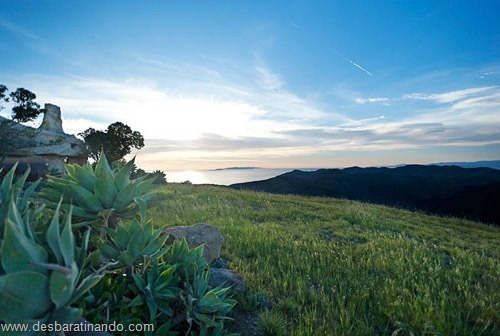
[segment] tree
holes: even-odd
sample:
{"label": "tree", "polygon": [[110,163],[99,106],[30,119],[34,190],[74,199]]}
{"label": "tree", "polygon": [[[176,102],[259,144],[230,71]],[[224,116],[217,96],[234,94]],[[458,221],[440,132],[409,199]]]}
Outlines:
{"label": "tree", "polygon": [[[38,117],[40,114],[44,113],[44,109],[41,108],[39,104],[34,101],[36,98],[36,94],[24,88],[17,88],[16,91],[12,92],[8,95],[7,94],[8,88],[4,85],[0,83],[0,101],[9,102],[11,98],[15,105],[12,109],[12,120],[19,122],[26,122],[31,121]],[[3,105],[0,109],[4,109]]]}
{"label": "tree", "polygon": [[5,100],[7,98],[8,101],[8,98],[6,94],[6,93],[8,89],[5,85],[0,84],[0,100]]}
{"label": "tree", "polygon": [[120,122],[115,122],[107,127],[106,131],[95,130],[94,128],[90,128],[78,134],[84,138],[86,144],[89,157],[90,158],[97,162],[99,159],[101,151],[103,151],[110,162],[115,162],[131,152],[132,148],[139,149],[144,147],[144,139],[140,132],[134,131],[127,125]]}
{"label": "tree", "polygon": [[23,88],[19,88],[15,91],[10,93],[11,100],[17,105],[12,108],[13,113],[12,115],[12,119],[21,122],[27,122],[37,118],[40,114],[44,112],[44,109],[40,108],[40,105],[34,101],[36,99],[36,95],[30,91]]}
{"label": "tree", "polygon": [[[35,102],[36,95],[27,89],[19,88],[15,91],[8,94],[8,88],[4,85],[0,83],[0,103],[4,102],[6,103],[11,101],[15,104],[12,110],[12,120],[2,118],[0,121],[0,163],[4,160],[6,156],[16,151],[21,148],[31,147],[35,145],[34,140],[34,133],[24,131],[18,127],[19,122],[27,122],[32,120],[42,113],[44,113],[44,109],[41,109],[39,104]],[[0,110],[6,108],[0,104]]]}

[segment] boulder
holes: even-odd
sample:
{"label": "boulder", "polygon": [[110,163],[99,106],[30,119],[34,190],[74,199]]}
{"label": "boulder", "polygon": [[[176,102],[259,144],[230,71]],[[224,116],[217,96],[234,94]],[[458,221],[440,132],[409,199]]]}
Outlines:
{"label": "boulder", "polygon": [[204,223],[201,223],[189,226],[177,226],[165,229],[167,230],[164,231],[170,235],[166,243],[170,244],[175,240],[181,240],[185,238],[190,248],[193,248],[200,245],[205,244],[203,256],[209,264],[220,257],[220,252],[224,240],[221,234],[221,230],[214,226]]}
{"label": "boulder", "polygon": [[245,284],[243,278],[239,274],[232,270],[225,268],[215,268],[211,267],[210,272],[209,285],[213,287],[221,286],[224,287],[231,287],[232,294],[242,294],[245,290]]}

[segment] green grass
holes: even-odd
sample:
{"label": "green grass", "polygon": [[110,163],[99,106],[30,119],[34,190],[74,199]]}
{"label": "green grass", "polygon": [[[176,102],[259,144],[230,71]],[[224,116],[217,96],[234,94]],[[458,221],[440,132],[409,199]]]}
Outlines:
{"label": "green grass", "polygon": [[261,320],[273,316],[285,316],[287,335],[488,335],[500,334],[500,228],[456,219],[436,217],[385,207],[338,199],[274,195],[255,192],[233,190],[224,187],[171,184],[159,189],[163,200],[160,206],[151,210],[153,220],[157,226],[189,225],[204,222],[220,227],[225,238],[223,257],[229,265],[243,276],[248,287],[247,302],[258,294],[270,300],[266,308],[255,309],[271,309],[272,315],[260,311]]}

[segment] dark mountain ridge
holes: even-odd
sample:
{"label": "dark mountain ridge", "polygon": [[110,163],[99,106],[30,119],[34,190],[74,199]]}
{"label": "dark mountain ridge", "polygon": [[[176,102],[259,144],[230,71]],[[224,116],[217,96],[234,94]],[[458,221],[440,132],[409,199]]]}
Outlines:
{"label": "dark mountain ridge", "polygon": [[489,168],[464,168],[456,166],[421,165],[407,165],[394,168],[367,168],[353,167],[342,169],[321,169],[309,172],[295,170],[267,180],[234,184],[230,186],[239,189],[253,190],[284,194],[294,194],[310,196],[320,196],[350,199],[381,204],[413,210],[421,210],[435,214],[456,216],[500,225],[500,171]]}

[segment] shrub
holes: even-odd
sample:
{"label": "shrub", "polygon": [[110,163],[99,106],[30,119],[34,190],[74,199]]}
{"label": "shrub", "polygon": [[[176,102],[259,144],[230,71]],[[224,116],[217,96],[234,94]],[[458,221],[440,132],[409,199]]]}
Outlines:
{"label": "shrub", "polygon": [[50,208],[55,208],[62,195],[62,209],[68,210],[71,206],[78,226],[90,225],[98,223],[114,227],[121,218],[129,219],[134,217],[139,208],[145,206],[145,202],[152,200],[155,195],[149,192],[155,179],[146,179],[146,175],[131,181],[130,175],[134,165],[134,160],[112,171],[103,153],[94,168],[89,163],[82,167],[77,165],[66,165],[67,174],[61,177],[53,176],[48,176],[47,183],[48,185],[40,194]]}
{"label": "shrub", "polygon": [[155,178],[154,184],[163,185],[167,183],[166,176],[166,175],[163,171],[159,170],[156,170],[149,174],[149,175]]}
{"label": "shrub", "polygon": [[259,330],[263,336],[282,336],[287,335],[287,323],[285,318],[279,313],[273,311],[265,310],[259,314],[258,326]]}
{"label": "shrub", "polygon": [[0,184],[1,241],[0,246],[0,323],[31,323],[56,321],[60,323],[72,323],[82,317],[94,323],[146,323],[155,325],[155,332],[145,332],[146,335],[172,335],[176,332],[197,335],[225,335],[224,324],[236,301],[228,297],[228,288],[208,286],[210,270],[202,255],[203,247],[190,249],[185,240],[166,245],[167,236],[159,229],[154,229],[153,223],[146,218],[148,205],[155,195],[148,192],[154,180],[145,178],[129,179],[134,160],[112,171],[103,153],[95,167],[66,165],[67,175],[59,177],[49,176],[47,186],[40,193],[47,208],[34,202],[35,184],[24,190],[24,182],[29,171],[14,182],[14,167]]}

